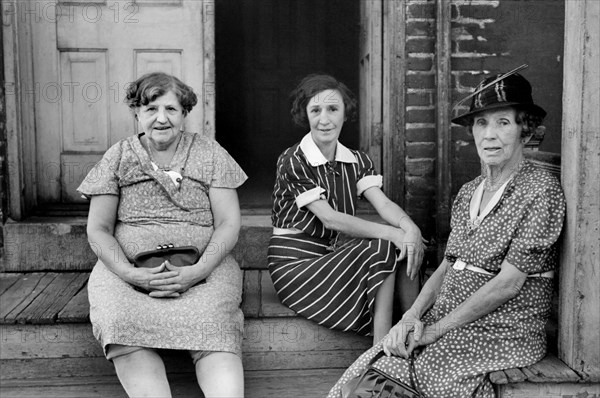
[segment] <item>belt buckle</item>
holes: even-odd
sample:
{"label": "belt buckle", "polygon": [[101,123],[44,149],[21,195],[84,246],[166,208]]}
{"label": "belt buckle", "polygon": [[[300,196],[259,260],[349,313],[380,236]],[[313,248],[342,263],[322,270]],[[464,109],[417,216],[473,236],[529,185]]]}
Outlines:
{"label": "belt buckle", "polygon": [[467,264],[463,261],[459,259],[457,259],[454,264],[453,267],[454,269],[459,270],[463,270],[465,269]]}

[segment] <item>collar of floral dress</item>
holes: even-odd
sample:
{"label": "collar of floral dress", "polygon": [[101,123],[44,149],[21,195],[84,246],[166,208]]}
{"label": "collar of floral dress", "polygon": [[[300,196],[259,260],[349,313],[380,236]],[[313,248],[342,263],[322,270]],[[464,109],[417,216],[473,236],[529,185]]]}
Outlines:
{"label": "collar of floral dress", "polygon": [[[309,133],[304,136],[300,143],[300,148],[305,155],[309,163],[314,167],[327,164],[328,160],[323,155],[312,138],[310,131]],[[338,141],[337,144],[335,162],[353,163],[358,163],[357,159],[350,150]]]}

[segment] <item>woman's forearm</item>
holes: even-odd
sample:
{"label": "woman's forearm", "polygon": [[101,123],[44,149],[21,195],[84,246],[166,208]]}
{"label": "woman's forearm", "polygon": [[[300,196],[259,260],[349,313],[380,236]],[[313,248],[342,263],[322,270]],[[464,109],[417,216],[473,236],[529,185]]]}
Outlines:
{"label": "woman's forearm", "polygon": [[418,319],[421,319],[425,313],[434,303],[439,294],[443,281],[448,264],[447,260],[445,258],[422,288],[416,300],[408,311],[413,311]]}
{"label": "woman's forearm", "polygon": [[88,241],[92,249],[103,264],[110,270],[122,279],[128,282],[128,275],[133,266],[127,258],[121,247],[113,235],[108,232],[101,229],[88,230]]}
{"label": "woman's forearm", "polygon": [[436,326],[442,335],[454,329],[460,328],[477,320],[492,312],[513,298],[519,293],[522,283],[520,279],[516,281],[503,279],[498,275],[482,286],[462,303],[445,317],[438,321]]}
{"label": "woman's forearm", "polygon": [[336,231],[342,232],[350,236],[357,238],[381,239],[393,241],[394,235],[403,234],[401,230],[392,226],[365,220],[358,217],[339,212],[335,212],[334,216],[324,222],[326,228],[332,229]]}
{"label": "woman's forearm", "polygon": [[210,241],[201,256],[197,264],[201,266],[202,270],[201,271],[202,274],[209,274],[221,263],[234,247],[237,242],[239,234],[239,225],[228,223],[223,223],[223,224],[216,226]]}

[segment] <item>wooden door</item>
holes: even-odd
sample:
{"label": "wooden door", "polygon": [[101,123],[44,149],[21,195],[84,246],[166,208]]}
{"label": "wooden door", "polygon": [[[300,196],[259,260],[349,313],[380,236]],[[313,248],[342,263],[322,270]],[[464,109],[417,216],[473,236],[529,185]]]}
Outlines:
{"label": "wooden door", "polygon": [[360,5],[360,60],[359,64],[360,88],[359,112],[360,116],[360,148],[371,156],[378,171],[382,173],[382,150],[383,120],[383,58],[382,54],[383,46],[383,4],[382,0],[361,0]]}
{"label": "wooden door", "polygon": [[113,143],[136,132],[136,125],[129,109],[123,100],[127,84],[147,72],[162,71],[175,75],[194,88],[199,98],[199,103],[186,120],[186,130],[213,134],[210,119],[211,104],[214,100],[214,82],[211,78],[212,59],[212,3],[194,0],[111,0],[104,2],[82,1],[31,0],[30,9],[39,10],[41,17],[31,24],[35,105],[35,139],[37,167],[37,204],[73,203],[81,200],[75,189],[89,170]]}

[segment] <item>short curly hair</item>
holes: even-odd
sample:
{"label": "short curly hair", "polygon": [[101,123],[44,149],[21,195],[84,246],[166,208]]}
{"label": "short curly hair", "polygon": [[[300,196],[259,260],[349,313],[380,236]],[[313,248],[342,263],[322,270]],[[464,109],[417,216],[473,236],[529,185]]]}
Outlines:
{"label": "short curly hair", "polygon": [[306,111],[306,107],[312,98],[319,93],[326,90],[336,90],[341,94],[344,104],[345,114],[346,120],[353,121],[356,119],[357,107],[357,101],[353,92],[343,83],[339,81],[332,76],[325,74],[311,74],[302,79],[296,88],[291,92],[292,104],[291,112],[293,121],[298,125],[302,127],[309,127],[308,118]]}
{"label": "short curly hair", "polygon": [[128,85],[126,92],[125,102],[132,110],[148,104],[170,91],[174,93],[183,109],[183,114],[186,115],[191,111],[198,101],[197,97],[192,88],[174,76],[160,72],[152,72],[144,75]]}
{"label": "short curly hair", "polygon": [[[530,136],[535,136],[541,133],[539,130],[543,121],[543,117],[539,115],[533,113],[524,108],[523,108],[516,105],[512,106],[506,106],[515,110],[515,122],[522,126],[521,138],[526,138]],[[467,120],[469,133],[473,134],[473,128],[475,117],[479,114],[475,114],[469,116]]]}

